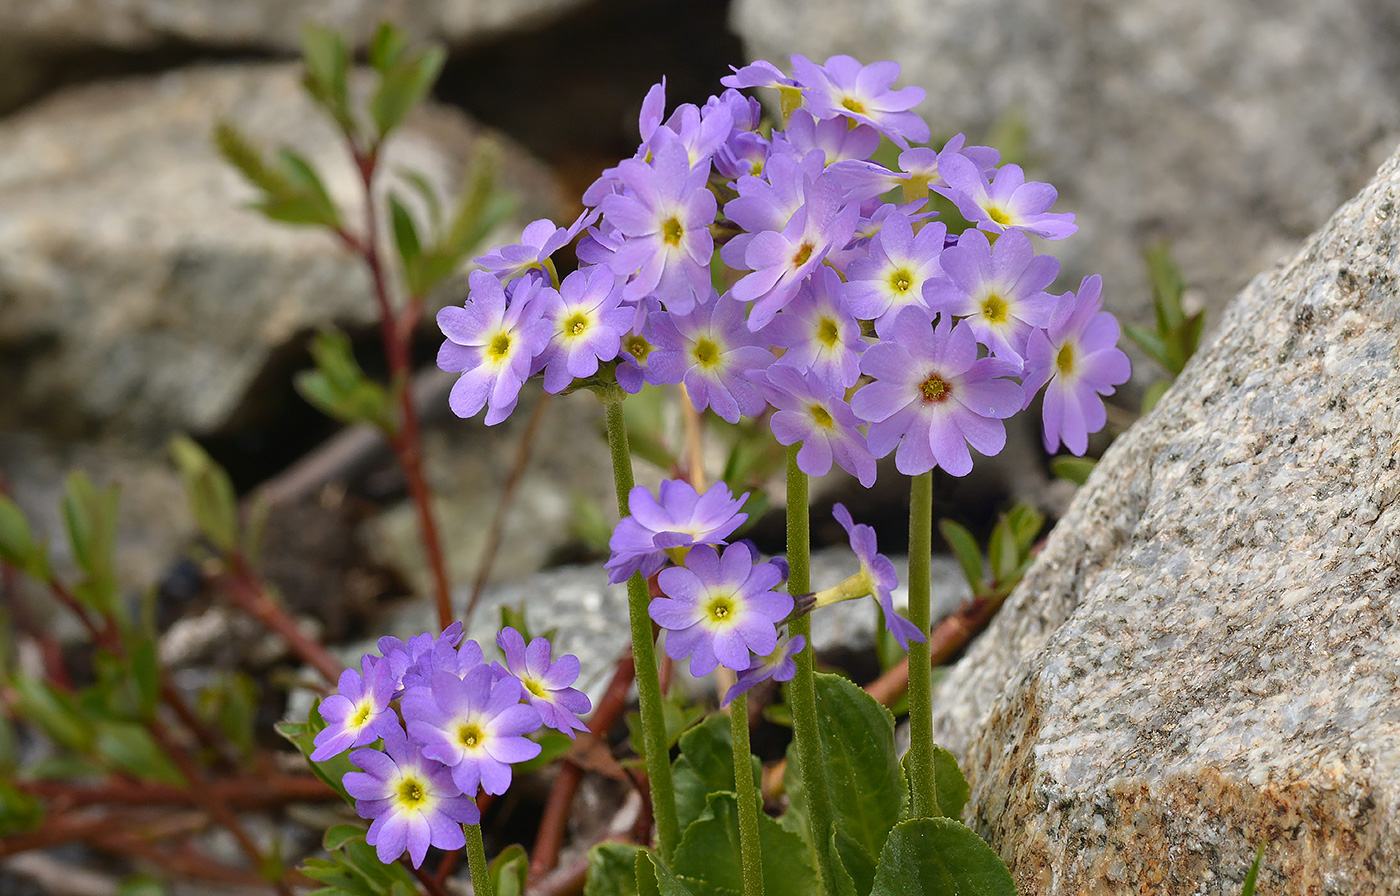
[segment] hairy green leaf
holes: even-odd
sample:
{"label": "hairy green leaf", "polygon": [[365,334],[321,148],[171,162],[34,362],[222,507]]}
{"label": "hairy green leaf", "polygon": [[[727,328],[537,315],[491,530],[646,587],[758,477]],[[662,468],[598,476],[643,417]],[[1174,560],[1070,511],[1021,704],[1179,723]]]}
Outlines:
{"label": "hairy green leaf", "polygon": [[963,573],[974,593],[981,589],[984,577],[983,558],[975,539],[965,527],[950,519],[941,519],[938,524],[939,530],[957,558]]}
{"label": "hairy green leaf", "polygon": [[1075,457],[1070,455],[1060,455],[1051,459],[1050,468],[1053,475],[1058,478],[1067,480],[1078,485],[1083,485],[1091,474],[1097,462],[1094,458]]}
{"label": "hairy green leaf", "polygon": [[370,101],[369,110],[381,141],[425,98],[438,77],[446,58],[445,50],[436,46],[431,46],[414,53],[410,58],[401,53],[395,61],[381,70],[380,84]]}
{"label": "hairy green leaf", "polygon": [[603,842],[588,851],[588,869],[583,896],[637,896],[637,879],[636,874],[637,860],[642,848],[633,844],[617,842]]}
{"label": "hairy green leaf", "polygon": [[227,554],[237,550],[239,538],[237,499],[231,480],[226,471],[212,459],[204,449],[186,436],[178,435],[170,439],[169,450],[178,468],[193,518],[199,531],[219,551]]}
{"label": "hairy green leaf", "polygon": [[870,896],[1016,896],[1016,890],[1009,872],[995,852],[970,829],[958,821],[948,818],[920,818],[902,821],[891,832],[881,854]]}
{"label": "hairy green leaf", "polygon": [[[705,812],[685,829],[675,853],[673,869],[678,877],[700,894],[743,893],[737,796],[732,793],[711,793],[707,799]],[[818,879],[814,856],[800,838],[783,828],[766,814],[760,814],[758,820],[765,895],[770,896],[806,896],[818,890]]]}
{"label": "hairy green leaf", "polygon": [[[674,785],[679,823],[682,830],[706,811],[706,799],[709,794],[720,792],[734,792],[736,788],[733,760],[732,732],[728,715],[721,713],[711,715],[700,724],[686,731],[679,739],[680,754],[674,765]],[[761,768],[756,756],[751,758],[755,785],[760,782]]]}

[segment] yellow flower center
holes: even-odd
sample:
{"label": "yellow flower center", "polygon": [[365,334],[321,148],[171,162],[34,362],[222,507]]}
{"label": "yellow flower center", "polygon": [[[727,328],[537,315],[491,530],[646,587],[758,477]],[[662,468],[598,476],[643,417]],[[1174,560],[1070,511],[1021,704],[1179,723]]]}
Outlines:
{"label": "yellow flower center", "polygon": [[362,728],[368,721],[373,709],[372,705],[368,702],[362,702],[357,711],[350,721],[349,727],[356,730]]}
{"label": "yellow flower center", "polygon": [[496,361],[502,360],[510,351],[512,344],[512,339],[509,333],[503,331],[494,336],[490,342],[488,348],[488,354],[491,360]]}
{"label": "yellow flower center", "polygon": [[901,294],[907,293],[913,286],[914,277],[911,271],[906,268],[902,268],[895,271],[890,275],[889,280],[890,287],[897,292]]}
{"label": "yellow flower center", "polygon": [[946,401],[951,395],[951,386],[935,373],[931,373],[919,386],[919,390],[924,403],[940,403]]}
{"label": "yellow flower center", "polygon": [[633,334],[625,339],[624,344],[624,349],[639,362],[644,362],[652,349],[651,344],[642,336]]}
{"label": "yellow flower center", "polygon": [[470,723],[459,727],[457,734],[459,742],[462,746],[471,749],[476,748],[485,738],[485,734],[477,723]]}
{"label": "yellow flower center", "polygon": [[531,678],[521,678],[521,682],[528,691],[535,696],[547,700],[549,696],[548,692],[540,682]]}
{"label": "yellow flower center", "polygon": [[834,418],[824,406],[814,404],[809,407],[809,412],[816,423],[820,426],[826,429],[831,429],[834,425]]}
{"label": "yellow flower center", "polygon": [[679,246],[684,234],[684,228],[677,217],[673,216],[662,223],[661,230],[664,243],[670,246]]}
{"label": "yellow flower center", "polygon": [[993,222],[1004,227],[1011,224],[1012,220],[1008,213],[1003,209],[997,206],[990,206],[985,209],[988,216]]}
{"label": "yellow flower center", "polygon": [[983,299],[981,306],[981,311],[984,318],[989,322],[995,324],[1004,323],[1009,317],[1009,306],[1006,300],[1000,295],[996,293],[990,293]]}
{"label": "yellow flower center", "polygon": [[720,624],[732,623],[736,615],[737,606],[732,595],[721,594],[710,597],[703,607],[705,613],[711,623]]}
{"label": "yellow flower center", "polygon": [[810,259],[814,250],[813,244],[805,240],[791,259],[794,267],[800,267],[806,264]]}
{"label": "yellow flower center", "polygon": [[817,330],[817,338],[824,345],[829,348],[834,347],[839,340],[839,328],[836,320],[829,317],[825,317],[820,320]]}
{"label": "yellow flower center", "polygon": [[563,326],[564,332],[569,335],[578,336],[582,334],[588,329],[589,323],[589,319],[587,315],[582,312],[576,312],[565,320]]}
{"label": "yellow flower center", "polygon": [[716,366],[720,359],[720,348],[713,340],[703,338],[697,341],[693,349],[693,355],[700,365],[708,368]]}
{"label": "yellow flower center", "polygon": [[847,96],[840,101],[842,107],[853,113],[862,115],[866,113],[866,107],[860,101],[853,97]]}
{"label": "yellow flower center", "polygon": [[1055,362],[1059,372],[1063,375],[1068,375],[1073,373],[1075,365],[1075,354],[1073,346],[1067,341],[1059,350],[1056,356]]}
{"label": "yellow flower center", "polygon": [[409,809],[416,809],[428,800],[428,795],[425,787],[422,782],[415,778],[405,777],[399,784],[396,791],[397,799],[402,806]]}

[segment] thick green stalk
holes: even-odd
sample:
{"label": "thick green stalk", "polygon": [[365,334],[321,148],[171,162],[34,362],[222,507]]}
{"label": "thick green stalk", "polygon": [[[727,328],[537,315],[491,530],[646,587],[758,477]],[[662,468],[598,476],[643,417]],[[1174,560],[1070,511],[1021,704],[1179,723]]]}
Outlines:
{"label": "thick green stalk", "polygon": [[[627,586],[632,645],[642,724],[646,764],[661,859],[669,864],[679,837],[677,814],[662,703],[662,699],[652,626],[648,611],[649,593],[645,579],[637,572],[628,581]],[[628,496],[634,484],[632,466],[621,395],[603,396],[607,429],[620,516],[629,515]]]}
{"label": "thick green stalk", "polygon": [[745,896],[762,896],[764,891],[761,853],[759,835],[759,796],[753,779],[749,733],[747,694],[740,694],[730,705],[734,768],[739,816],[741,861]]}
{"label": "thick green stalk", "polygon": [[[788,700],[791,710],[799,771],[808,806],[809,824],[812,842],[817,853],[823,893],[829,892],[829,847],[833,814],[830,794],[822,767],[822,755],[816,706],[814,672],[814,651],[811,639],[810,615],[804,614],[790,622],[790,634],[794,637],[801,635],[807,642],[803,650],[796,655],[796,673],[789,685]],[[789,447],[787,458],[787,558],[789,566],[789,592],[795,596],[810,592],[810,542],[807,475],[797,466],[796,455],[801,443]]]}
{"label": "thick green stalk", "polygon": [[[939,813],[933,760],[932,685],[930,646],[926,640],[909,644],[909,715],[911,743],[909,753],[913,817],[932,817]],[[912,477],[909,540],[909,619],[927,636],[930,630],[932,514],[932,471]]]}
{"label": "thick green stalk", "polygon": [[481,829],[478,824],[465,825],[467,860],[475,896],[494,896],[487,861]]}

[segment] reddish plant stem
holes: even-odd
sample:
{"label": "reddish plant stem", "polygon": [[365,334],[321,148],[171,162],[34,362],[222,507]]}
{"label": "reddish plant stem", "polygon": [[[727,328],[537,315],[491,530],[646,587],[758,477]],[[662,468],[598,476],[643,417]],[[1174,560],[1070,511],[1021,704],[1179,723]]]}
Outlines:
{"label": "reddish plant stem", "polygon": [[[52,801],[62,810],[98,805],[169,805],[192,806],[200,804],[200,798],[185,788],[150,782],[140,782],[114,778],[101,785],[86,786],[57,781],[26,781],[15,784],[20,790]],[[208,782],[207,789],[232,808],[253,809],[274,807],[293,802],[338,801],[340,796],[323,782],[312,776],[272,774],[221,779]]]}
{"label": "reddish plant stem", "polygon": [[[548,795],[535,842],[531,852],[530,877],[541,877],[555,868],[563,841],[571,806],[582,778],[583,768],[572,762],[565,762],[561,767]],[[630,652],[620,660],[604,695],[590,718],[588,736],[601,741],[621,717],[626,707],[635,672],[634,662]]]}
{"label": "reddish plant stem", "polygon": [[318,671],[330,684],[337,682],[344,667],[316,640],[303,633],[293,617],[267,591],[260,581],[251,571],[242,557],[234,556],[229,574],[219,579],[222,590],[238,608],[250,616],[271,632],[281,637],[295,654]]}
{"label": "reddish plant stem", "polygon": [[401,314],[395,314],[379,244],[377,203],[374,191],[374,180],[378,159],[377,148],[362,152],[351,137],[350,151],[361,176],[365,206],[364,238],[357,240],[342,231],[341,240],[357,249],[369,271],[380,318],[380,330],[391,382],[390,386],[399,407],[399,428],[389,439],[405,477],[407,487],[417,516],[428,566],[432,575],[440,630],[452,622],[451,591],[427,484],[422,465],[422,435],[411,393],[408,386],[412,371],[410,339],[422,312],[423,299],[419,296],[410,296]]}
{"label": "reddish plant stem", "polygon": [[550,394],[541,391],[520,439],[516,456],[504,484],[494,512],[486,543],[483,547],[477,571],[463,616],[464,628],[469,625],[481,596],[489,580],[500,545],[506,518],[516,490],[528,465],[532,453],[533,445],[549,404]]}

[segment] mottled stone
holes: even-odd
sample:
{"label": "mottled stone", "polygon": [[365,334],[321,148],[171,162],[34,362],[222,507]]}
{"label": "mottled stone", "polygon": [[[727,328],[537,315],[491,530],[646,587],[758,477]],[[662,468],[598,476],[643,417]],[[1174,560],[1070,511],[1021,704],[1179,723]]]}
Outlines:
{"label": "mottled stone", "polygon": [[[851,53],[866,63],[890,58],[904,65],[902,83],[924,86],[929,98],[922,107],[936,134],[986,136],[998,121],[1018,120],[1027,128],[1030,172],[1061,189],[1059,208],[1077,213],[1080,234],[1055,248],[1065,263],[1061,286],[1073,288],[1085,273],[1102,272],[1106,304],[1127,320],[1150,321],[1150,297],[1140,251],[1149,242],[1169,240],[1193,292],[1188,298],[1208,307],[1211,322],[1252,273],[1284,260],[1338,206],[1359,189],[1400,138],[1400,93],[1393,89],[1400,62],[1400,5],[1388,0],[1273,0],[968,0],[735,0],[731,21],[753,56],[783,62],[794,51],[822,60],[834,53]],[[1155,367],[1142,364],[1136,376],[1145,383],[1160,375]]]}
{"label": "mottled stone", "polygon": [[1400,424],[1400,154],[1284,267],[1257,277],[1228,307],[1215,334],[1152,413],[1115,442],[987,633],[943,681],[934,700],[936,737],[960,754],[973,787],[970,820],[1006,858],[1023,892],[1041,894],[1236,894],[1258,844],[1269,842],[1258,892],[1327,895],[1394,892],[1400,872]]}
{"label": "mottled stone", "polygon": [[579,5],[581,0],[339,0],[331,4],[318,0],[110,0],[9,0],[0,6],[0,34],[9,42],[58,48],[100,48],[131,51],[171,44],[191,44],[208,47],[293,51],[299,46],[303,27],[310,21],[331,27],[345,34],[353,44],[364,45],[382,20],[392,21],[416,39],[436,38],[456,42],[479,39],[555,15]]}

